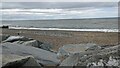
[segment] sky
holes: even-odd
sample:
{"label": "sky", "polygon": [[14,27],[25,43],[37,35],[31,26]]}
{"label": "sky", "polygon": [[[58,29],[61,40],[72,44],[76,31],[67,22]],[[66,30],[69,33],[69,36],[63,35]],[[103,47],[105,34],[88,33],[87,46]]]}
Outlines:
{"label": "sky", "polygon": [[1,2],[118,2],[120,0],[1,0]]}
{"label": "sky", "polygon": [[2,16],[3,21],[4,20],[33,20],[54,19],[76,19],[93,18],[103,18],[114,17],[118,17],[118,3],[116,2],[4,2],[0,3],[1,5],[2,3],[1,7],[0,11],[2,12],[0,12]]}

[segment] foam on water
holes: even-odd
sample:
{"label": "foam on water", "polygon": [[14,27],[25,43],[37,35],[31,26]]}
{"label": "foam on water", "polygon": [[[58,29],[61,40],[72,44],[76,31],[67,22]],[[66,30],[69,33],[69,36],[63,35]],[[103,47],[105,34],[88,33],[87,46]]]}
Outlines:
{"label": "foam on water", "polygon": [[59,28],[37,28],[25,27],[8,27],[11,29],[25,29],[38,30],[56,30],[69,31],[86,31],[90,32],[88,31],[97,32],[95,31],[100,32],[119,32],[119,30],[117,29],[71,29]]}

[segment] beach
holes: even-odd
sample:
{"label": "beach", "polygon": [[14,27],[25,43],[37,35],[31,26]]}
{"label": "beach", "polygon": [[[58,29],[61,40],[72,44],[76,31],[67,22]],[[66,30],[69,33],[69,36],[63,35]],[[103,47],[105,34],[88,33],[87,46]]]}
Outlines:
{"label": "beach", "polygon": [[2,16],[0,19],[1,23],[0,24],[0,58],[1,63],[0,66],[2,68],[55,68],[70,68],[94,68],[98,67],[103,68],[120,68],[120,63],[119,65],[120,59],[120,44],[119,37],[120,39],[119,22],[118,9],[119,7],[118,2],[103,2],[99,1],[94,2],[88,1],[89,2],[64,1],[66,2],[61,1],[59,2],[58,0],[49,2],[45,0],[45,3],[44,1],[34,2],[36,1],[26,2],[19,1],[13,2],[4,2],[0,3],[1,7],[0,11]]}
{"label": "beach", "polygon": [[120,33],[116,32],[106,32],[90,31],[72,31],[56,30],[41,30],[25,29],[9,29],[3,28],[2,30],[2,34],[5,35],[12,35],[17,36],[19,32],[20,37],[21,36],[23,36],[35,39],[43,42],[48,43],[54,46],[53,49],[57,51],[58,51],[58,49],[64,45],[69,44],[76,44],[89,43],[93,43],[101,45],[117,45],[119,41],[118,38],[119,38],[118,35]]}

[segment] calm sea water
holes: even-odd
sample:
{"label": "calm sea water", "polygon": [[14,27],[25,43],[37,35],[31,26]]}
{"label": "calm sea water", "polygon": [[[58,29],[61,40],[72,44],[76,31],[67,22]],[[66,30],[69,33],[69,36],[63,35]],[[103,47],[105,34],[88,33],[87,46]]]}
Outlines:
{"label": "calm sea water", "polygon": [[2,21],[2,25],[8,25],[18,27],[18,26],[21,27],[32,27],[37,28],[35,27],[40,28],[61,28],[76,29],[118,29],[118,19],[116,18],[103,18],[101,19],[75,19],[71,20],[73,19],[65,20],[6,20]]}

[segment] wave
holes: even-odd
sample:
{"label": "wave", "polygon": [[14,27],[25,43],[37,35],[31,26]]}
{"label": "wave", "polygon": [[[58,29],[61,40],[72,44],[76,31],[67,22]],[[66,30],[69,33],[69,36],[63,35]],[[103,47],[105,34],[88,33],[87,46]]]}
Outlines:
{"label": "wave", "polygon": [[37,28],[25,27],[9,27],[9,29],[22,29],[35,30],[53,30],[66,31],[80,31],[93,32],[119,32],[119,29],[71,29],[59,28]]}

